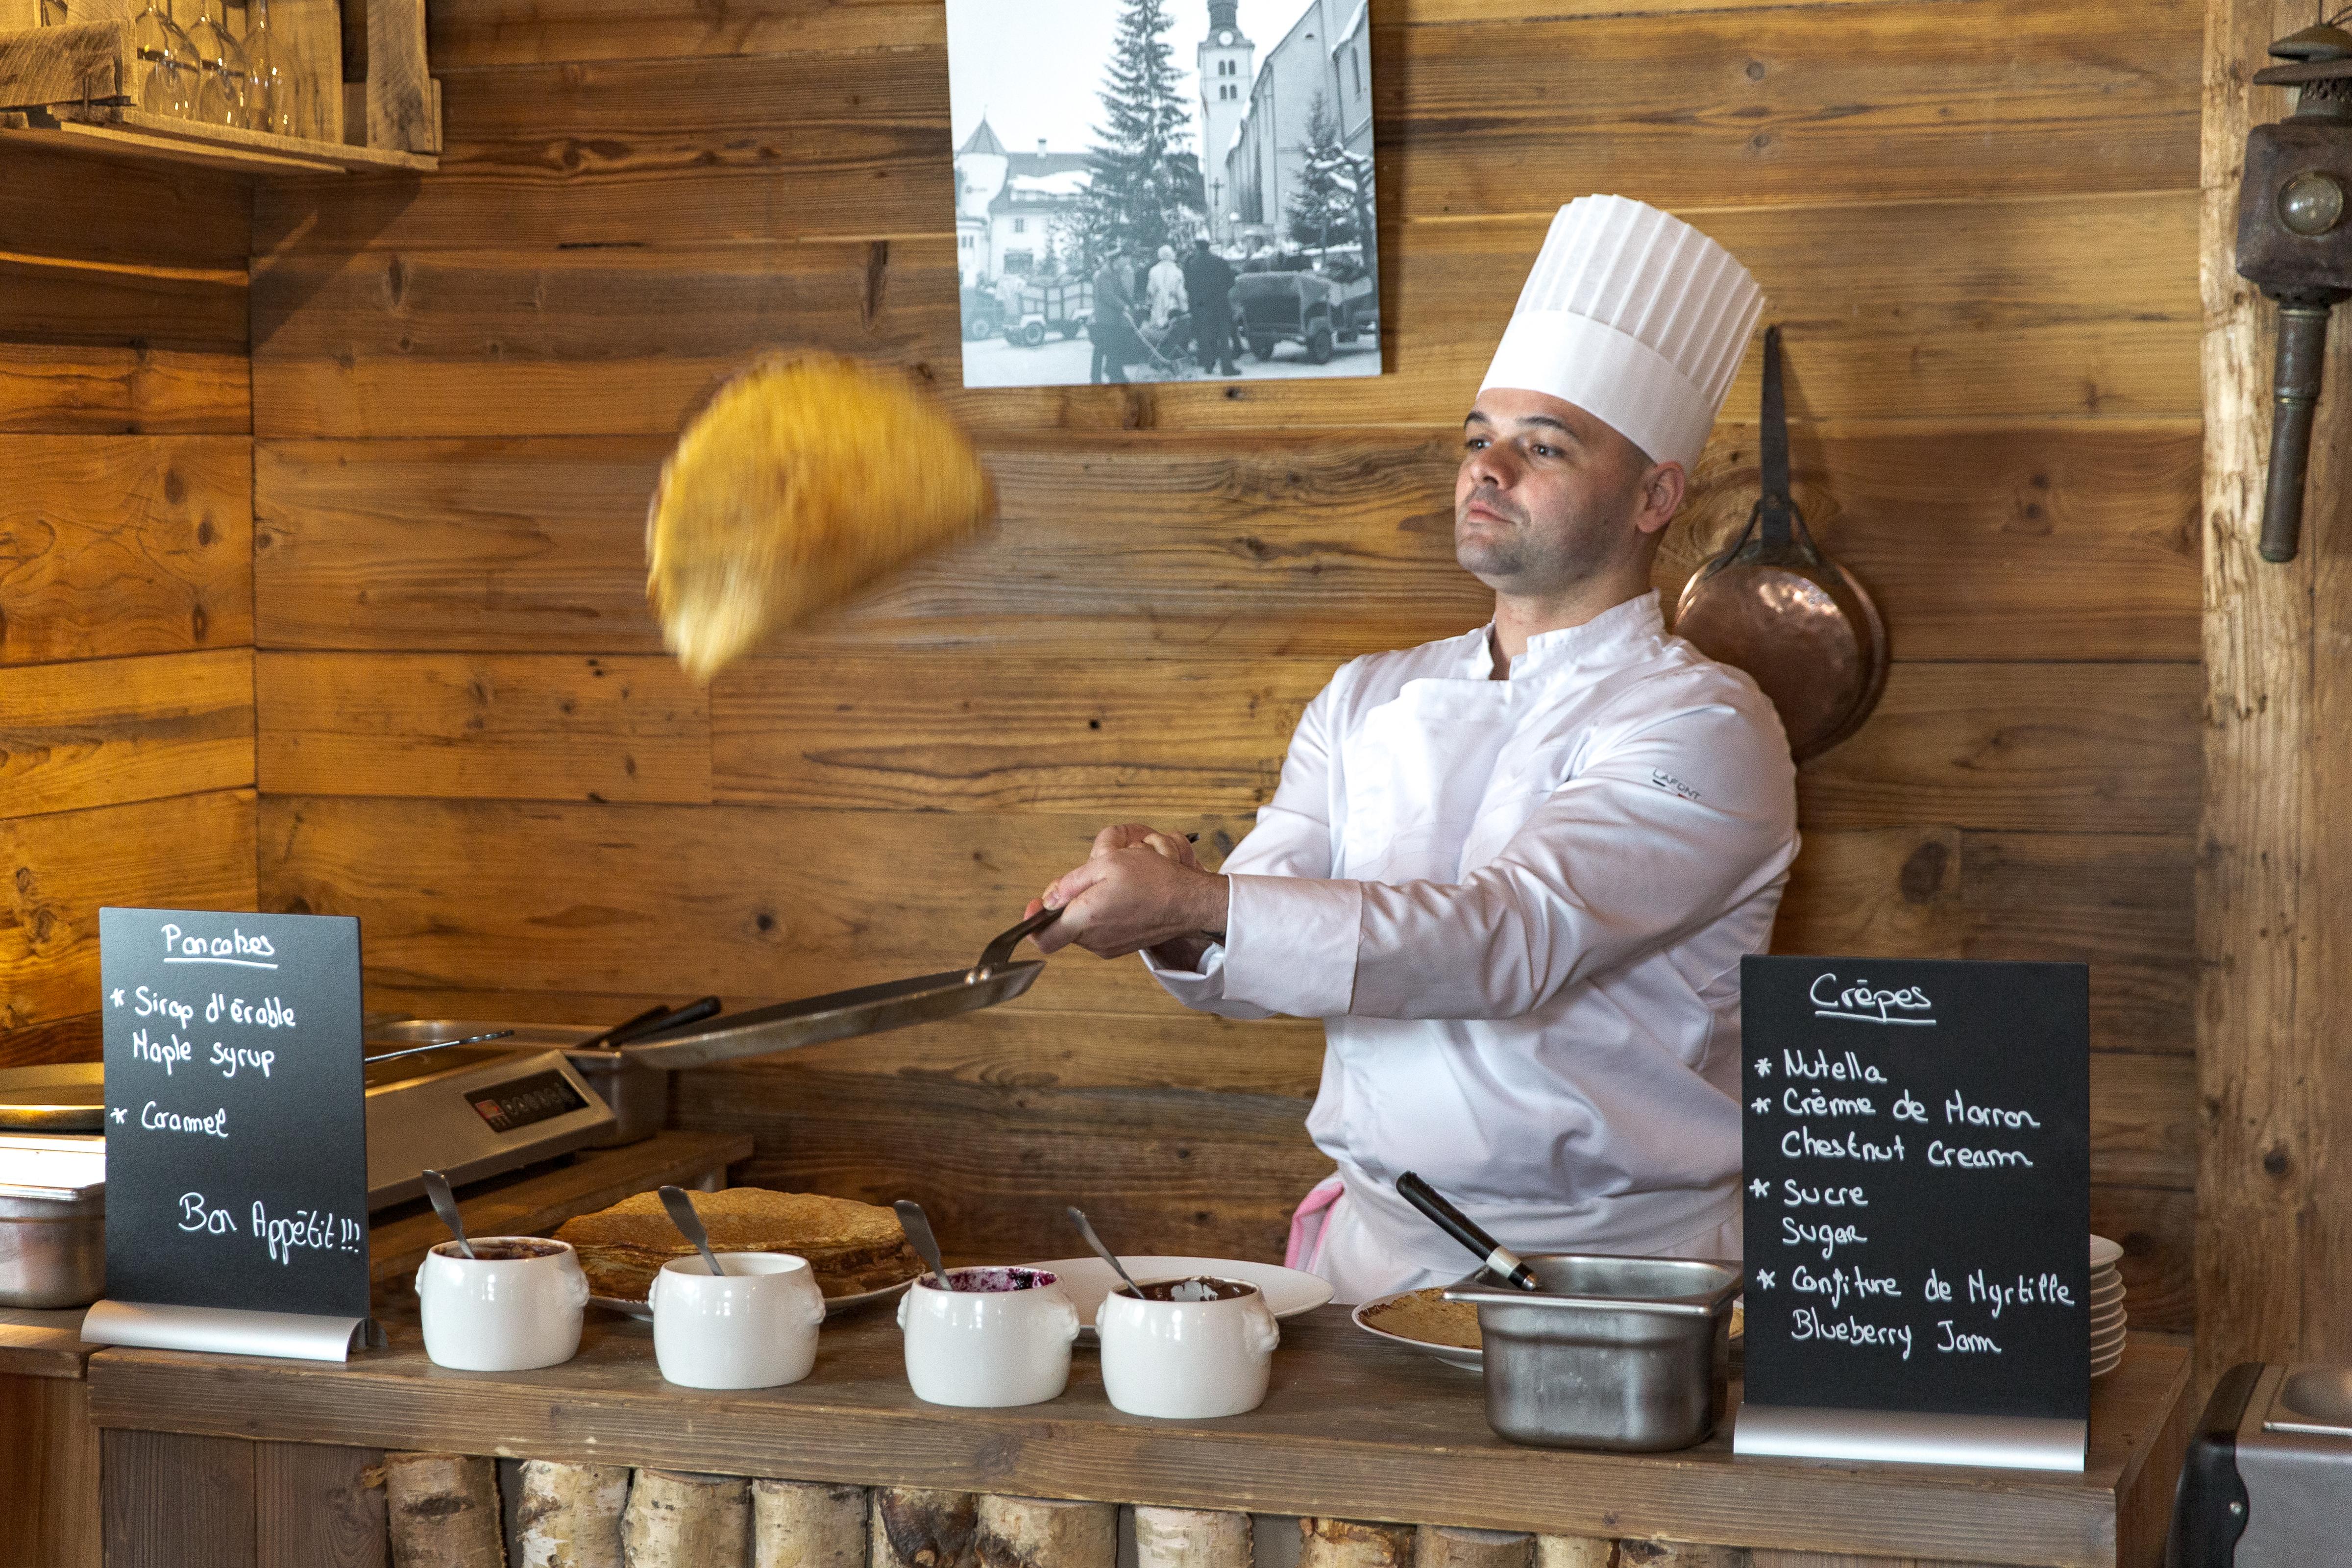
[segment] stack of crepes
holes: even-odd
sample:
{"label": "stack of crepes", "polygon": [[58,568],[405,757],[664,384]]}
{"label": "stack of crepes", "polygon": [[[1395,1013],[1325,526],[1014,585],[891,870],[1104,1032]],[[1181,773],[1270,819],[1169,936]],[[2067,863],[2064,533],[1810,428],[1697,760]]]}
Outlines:
{"label": "stack of crepes", "polygon": [[[861,1295],[913,1279],[924,1271],[892,1210],[847,1199],[745,1187],[688,1194],[715,1252],[784,1252],[805,1258],[825,1298]],[[554,1237],[574,1247],[593,1295],[620,1300],[644,1301],[654,1276],[669,1260],[697,1253],[668,1216],[656,1192],[635,1194],[612,1207],[564,1222]]]}
{"label": "stack of crepes", "polygon": [[792,627],[856,595],[919,557],[981,531],[994,514],[993,490],[968,437],[914,376],[824,353],[770,355],[729,381],[689,424],[661,474],[647,516],[648,597],[662,624],[666,644],[695,679],[706,681],[772,632]]}

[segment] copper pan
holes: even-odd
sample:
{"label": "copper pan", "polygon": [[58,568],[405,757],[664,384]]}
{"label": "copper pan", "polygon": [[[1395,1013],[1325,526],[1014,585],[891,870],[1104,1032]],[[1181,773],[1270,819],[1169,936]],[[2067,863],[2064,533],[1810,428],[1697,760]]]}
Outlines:
{"label": "copper pan", "polygon": [[1674,630],[1709,657],[1748,672],[1778,710],[1794,758],[1800,762],[1830,749],[1858,729],[1878,702],[1888,669],[1888,642],[1884,624],[1868,594],[1848,571],[1819,551],[1791,499],[1779,326],[1767,329],[1763,376],[1761,447],[1763,491],[1741,533],[1731,546],[1693,575],[1678,599]]}

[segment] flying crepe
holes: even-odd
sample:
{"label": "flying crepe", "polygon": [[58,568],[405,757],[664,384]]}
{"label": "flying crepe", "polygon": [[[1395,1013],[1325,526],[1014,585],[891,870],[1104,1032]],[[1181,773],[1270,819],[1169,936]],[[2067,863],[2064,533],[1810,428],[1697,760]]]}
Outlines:
{"label": "flying crepe", "polygon": [[992,488],[968,437],[930,395],[903,373],[830,354],[812,353],[768,356],[730,379],[689,423],[656,484],[647,517],[648,598],[662,624],[666,644],[693,677],[705,681],[770,633],[800,624],[929,553],[980,531],[995,512]]}

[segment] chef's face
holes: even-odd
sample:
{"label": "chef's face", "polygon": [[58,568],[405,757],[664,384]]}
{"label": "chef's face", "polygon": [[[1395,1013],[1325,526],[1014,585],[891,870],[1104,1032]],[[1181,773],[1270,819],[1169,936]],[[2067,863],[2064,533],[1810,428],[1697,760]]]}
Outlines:
{"label": "chef's face", "polygon": [[1657,537],[1682,499],[1680,465],[1654,463],[1624,436],[1570,402],[1538,392],[1496,388],[1484,392],[1465,424],[1463,460],[1457,476],[1455,540],[1459,564],[1497,592],[1519,596],[1557,594],[1615,573],[1646,568]]}

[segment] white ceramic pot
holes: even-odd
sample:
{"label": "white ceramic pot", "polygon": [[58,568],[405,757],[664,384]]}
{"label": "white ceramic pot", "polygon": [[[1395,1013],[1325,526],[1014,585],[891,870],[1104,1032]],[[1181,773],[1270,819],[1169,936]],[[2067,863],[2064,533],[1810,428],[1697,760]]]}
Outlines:
{"label": "white ceramic pot", "polygon": [[926,1274],[901,1298],[898,1308],[908,1381],[917,1397],[934,1405],[966,1407],[1004,1407],[1034,1404],[1057,1397],[1066,1385],[1073,1342],[1080,1328],[1078,1313],[1054,1273],[1024,1268],[970,1268],[950,1270],[950,1291]]}
{"label": "white ceramic pot", "polygon": [[442,1366],[467,1371],[519,1371],[554,1365],[569,1360],[577,1352],[589,1287],[572,1246],[546,1237],[473,1237],[477,1259],[459,1255],[455,1240],[437,1245],[420,1266],[415,1281],[428,1359]]}
{"label": "white ceramic pot", "polygon": [[[1129,1414],[1171,1418],[1203,1418],[1244,1414],[1260,1405],[1267,1390],[1272,1353],[1279,1342],[1278,1325],[1258,1288],[1242,1281],[1213,1280],[1224,1299],[1207,1300],[1139,1300],[1120,1289],[1105,1298],[1097,1317],[1105,1391],[1113,1405]],[[1168,1288],[1142,1282],[1148,1294]]]}
{"label": "white ceramic pot", "polygon": [[699,1255],[669,1260],[656,1276],[649,1289],[657,1364],[666,1380],[686,1386],[711,1389],[764,1388],[798,1382],[812,1371],[824,1308],[823,1295],[804,1258],[782,1253],[731,1252],[721,1255],[724,1276],[709,1276]]}

